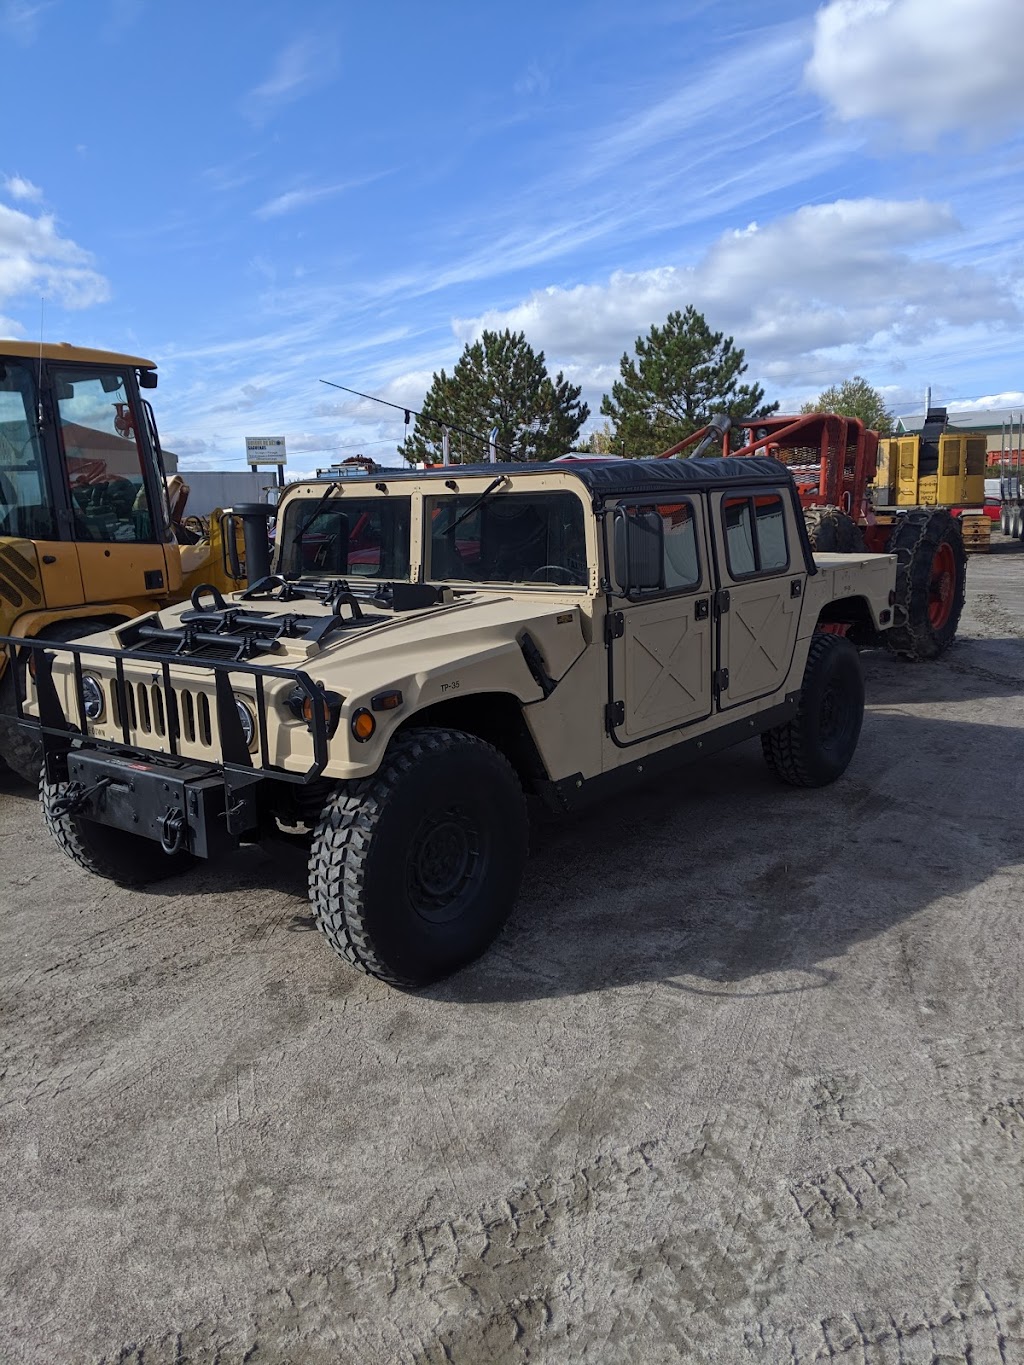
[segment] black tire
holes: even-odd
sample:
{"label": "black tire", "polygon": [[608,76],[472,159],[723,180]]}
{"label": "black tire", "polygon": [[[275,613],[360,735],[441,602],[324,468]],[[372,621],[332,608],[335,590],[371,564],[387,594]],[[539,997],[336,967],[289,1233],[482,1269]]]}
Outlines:
{"label": "black tire", "polygon": [[1000,530],[1003,535],[1009,535],[1011,522],[1011,510],[1005,503],[1000,510]]}
{"label": "black tire", "polygon": [[40,777],[39,798],[45,824],[62,852],[84,870],[126,887],[142,887],[188,870],[197,860],[188,852],[167,855],[157,842],[73,815],[54,813],[53,803],[66,789],[66,783],[49,783],[44,774]]}
{"label": "black tire", "polygon": [[797,715],[789,722],[761,734],[762,748],[766,762],[778,778],[792,786],[817,787],[831,783],[844,773],[855,752],[862,724],[864,708],[864,688],[859,656],[855,647],[841,635],[817,634],[812,639],[805,668]]}
{"label": "black tire", "polygon": [[376,775],[337,787],[326,803],[314,834],[309,863],[309,895],[318,926],[337,953],[358,969],[399,987],[416,987],[444,977],[480,955],[499,933],[515,902],[527,852],[527,814],[524,794],[515,772],[499,752],[476,736],[449,729],[421,728],[396,736]]}
{"label": "black tire", "polygon": [[[34,786],[38,784],[42,758],[42,749],[34,731],[19,725],[17,717],[14,672],[10,662],[0,682],[0,760],[18,776]],[[38,638],[62,642],[70,641],[108,629],[121,618],[94,618],[57,621],[39,631]]]}
{"label": "black tire", "polygon": [[805,508],[804,519],[812,549],[819,552],[859,553],[864,551],[864,537],[861,529],[850,516],[835,506]]}
{"label": "black tire", "polygon": [[892,652],[913,660],[930,660],[939,657],[954,640],[964,604],[966,591],[967,557],[960,524],[948,511],[919,509],[906,513],[896,523],[886,549],[898,556],[893,628],[882,633],[886,644]]}

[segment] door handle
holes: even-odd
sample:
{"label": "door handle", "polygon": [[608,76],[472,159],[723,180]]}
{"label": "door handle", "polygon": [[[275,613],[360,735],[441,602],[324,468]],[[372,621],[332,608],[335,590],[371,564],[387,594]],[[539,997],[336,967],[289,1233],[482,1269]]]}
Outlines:
{"label": "door handle", "polygon": [[710,614],[710,600],[706,599],[698,599],[695,604],[695,618],[697,621],[708,619]]}

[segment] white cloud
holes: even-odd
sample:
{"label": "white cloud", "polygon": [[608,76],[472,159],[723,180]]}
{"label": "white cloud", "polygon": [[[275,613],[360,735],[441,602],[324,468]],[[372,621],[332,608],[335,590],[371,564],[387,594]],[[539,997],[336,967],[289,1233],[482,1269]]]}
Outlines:
{"label": "white cloud", "polygon": [[844,121],[876,119],[894,123],[912,143],[925,144],[948,131],[999,132],[1024,122],[1024,109],[1018,97],[1024,60],[1024,28],[1019,0],[831,0],[816,15],[813,53],[805,70],[806,79]]}
{"label": "white cloud", "polygon": [[42,294],[68,308],[84,308],[108,300],[110,293],[108,281],[94,268],[92,255],[69,239],[59,236],[53,215],[43,214],[36,217],[0,204],[0,303],[29,294]]}
{"label": "white cloud", "polygon": [[243,111],[256,123],[263,122],[284,105],[301,97],[330,78],[334,68],[333,46],[330,40],[308,36],[296,39],[280,52],[269,77],[249,92],[243,100]]}
{"label": "white cloud", "polygon": [[0,28],[11,34],[13,38],[23,46],[29,46],[37,36],[40,16],[48,9],[53,7],[54,0],[0,0]]}
{"label": "white cloud", "polygon": [[590,392],[600,393],[618,373],[608,360],[632,349],[636,337],[689,303],[703,312],[712,328],[736,336],[757,376],[780,385],[820,385],[864,365],[862,355],[898,353],[931,339],[942,328],[996,327],[1019,318],[1017,306],[1000,281],[969,266],[957,267],[922,257],[935,241],[954,237],[960,228],[949,209],[931,202],[860,199],[806,207],[763,226],[754,225],[722,235],[695,264],[613,274],[605,283],[539,290],[512,308],[452,322],[457,339],[469,342],[485,328],[523,330],[531,343]]}
{"label": "white cloud", "polygon": [[5,178],[4,187],[9,196],[15,200],[37,202],[42,199],[42,190],[31,182],[21,176],[16,175]]}
{"label": "white cloud", "polygon": [[380,171],[369,175],[342,182],[316,187],[308,187],[286,192],[266,202],[254,211],[255,216],[261,219],[267,219],[284,215],[366,185],[387,175],[388,171]]}

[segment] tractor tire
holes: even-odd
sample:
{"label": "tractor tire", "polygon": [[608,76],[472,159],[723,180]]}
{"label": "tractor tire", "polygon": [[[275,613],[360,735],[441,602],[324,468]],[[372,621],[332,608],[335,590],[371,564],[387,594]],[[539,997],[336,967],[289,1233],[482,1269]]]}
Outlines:
{"label": "tractor tire", "polygon": [[479,956],[498,935],[515,902],[527,852],[527,817],[524,793],[514,770],[498,751],[476,736],[451,729],[421,728],[397,735],[375,775],[338,786],[326,803],[314,833],[309,862],[309,896],[317,924],[335,951],[354,967],[400,988],[414,988],[442,978]]}
{"label": "tractor tire", "polygon": [[860,553],[864,551],[864,540],[862,530],[850,516],[835,506],[808,508],[804,510],[804,519],[812,549],[817,552],[828,553]]}
{"label": "tractor tire", "polygon": [[[17,717],[14,672],[10,661],[0,682],[0,760],[23,780],[35,786],[38,782],[42,760],[42,748],[35,731],[21,725]],[[39,632],[38,638],[61,642],[71,641],[109,628],[122,618],[91,618],[55,622]]]}
{"label": "tractor tire", "polygon": [[82,869],[124,887],[137,888],[189,870],[196,862],[194,856],[186,852],[168,854],[154,841],[74,815],[54,812],[54,803],[66,790],[67,783],[50,783],[43,772],[40,778],[39,796],[44,822],[62,852]]}
{"label": "tractor tire", "polygon": [[967,560],[960,524],[949,512],[918,509],[907,513],[897,522],[886,548],[898,556],[893,628],[882,633],[888,649],[900,656],[915,660],[930,660],[939,657],[953,641],[965,601]]}
{"label": "tractor tire", "polygon": [[769,767],[779,779],[791,786],[818,787],[831,783],[844,773],[856,750],[864,713],[864,685],[858,652],[850,642],[841,636],[821,633],[812,638],[804,673],[797,715],[790,721],[761,734],[762,750]]}
{"label": "tractor tire", "polygon": [[17,715],[14,665],[13,661],[9,661],[0,683],[0,769],[9,770],[24,781],[37,784],[42,758],[41,746],[33,731],[20,724]]}

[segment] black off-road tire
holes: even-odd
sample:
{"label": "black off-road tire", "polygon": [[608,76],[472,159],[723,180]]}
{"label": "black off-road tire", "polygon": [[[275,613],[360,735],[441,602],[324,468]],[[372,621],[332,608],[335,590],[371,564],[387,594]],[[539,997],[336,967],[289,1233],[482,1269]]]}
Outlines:
{"label": "black off-road tire", "polygon": [[353,966],[395,986],[412,988],[440,979],[479,956],[500,932],[515,902],[527,851],[527,817],[524,793],[513,768],[496,749],[475,736],[448,728],[413,729],[394,738],[378,772],[367,778],[340,785],[328,799],[314,833],[309,862],[309,897],[318,926],[337,953]]}
{"label": "black off-road tire", "polygon": [[931,660],[940,656],[954,640],[965,601],[967,560],[960,523],[948,511],[919,509],[907,513],[899,519],[888,542],[887,551],[898,555],[893,628],[882,633],[888,649],[899,655],[914,660]]}
{"label": "black off-road tire", "polygon": [[835,506],[805,508],[804,517],[809,539],[813,550],[824,553],[860,553],[864,551],[864,539],[862,530],[850,516]]}
{"label": "black off-road tire", "polygon": [[847,768],[855,752],[862,724],[864,708],[864,688],[859,656],[855,647],[842,636],[822,633],[813,637],[806,662],[797,714],[791,721],[761,734],[764,759],[776,776],[789,785],[804,787],[819,787],[835,781]]}
{"label": "black off-road tire", "polygon": [[188,870],[197,862],[193,855],[186,852],[167,855],[157,842],[74,815],[54,813],[53,802],[67,790],[65,783],[50,783],[43,772],[39,784],[39,798],[45,825],[63,853],[84,870],[124,887],[142,887]]}

